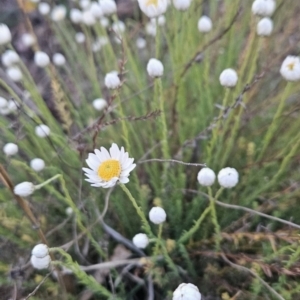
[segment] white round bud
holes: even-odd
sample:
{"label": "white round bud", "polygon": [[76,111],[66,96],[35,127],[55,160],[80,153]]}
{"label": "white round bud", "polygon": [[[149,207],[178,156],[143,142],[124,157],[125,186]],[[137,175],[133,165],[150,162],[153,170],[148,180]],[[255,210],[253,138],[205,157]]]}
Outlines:
{"label": "white round bud", "polygon": [[50,59],[48,55],[49,54],[45,54],[47,53],[41,51],[37,51],[36,53],[35,51],[34,57],[34,61],[36,65],[42,68],[46,67],[50,62]]}
{"label": "white round bud", "polygon": [[146,15],[150,18],[158,17],[166,12],[168,5],[168,0],[160,0],[156,2],[156,4],[151,3],[152,1],[149,2],[148,0],[138,0],[138,3],[140,8],[143,12]]}
{"label": "white round bud", "polygon": [[232,87],[236,86],[238,80],[238,76],[235,70],[229,68],[224,70],[223,70],[219,77],[220,83],[223,86],[228,87]]}
{"label": "white round bud", "polygon": [[8,156],[10,156],[14,155],[18,153],[18,146],[16,144],[12,143],[8,143],[6,144],[5,144],[3,148],[3,152]]}
{"label": "white round bud", "polygon": [[50,135],[50,129],[47,125],[43,124],[39,125],[35,127],[35,132],[38,137],[43,138],[44,138]]}
{"label": "white round bud", "polygon": [[137,247],[142,249],[146,248],[149,243],[149,240],[146,234],[141,233],[134,235],[132,242],[133,240],[133,244]]}
{"label": "white round bud", "polygon": [[18,109],[18,105],[16,101],[14,100],[9,100],[7,105],[7,109],[8,108],[10,112],[13,112],[17,110]]}
{"label": "white round bud", "polygon": [[206,33],[212,30],[212,23],[211,19],[207,16],[203,16],[199,19],[198,24],[198,30],[201,32]]}
{"label": "white round bud", "polygon": [[30,161],[30,166],[34,171],[38,172],[42,171],[45,167],[45,163],[44,160],[43,160],[39,158],[35,158]]}
{"label": "white round bud", "polygon": [[80,32],[78,32],[77,34],[76,32],[75,39],[78,44],[84,43],[85,41],[85,37],[84,33]]}
{"label": "white round bud", "polygon": [[273,30],[273,22],[270,18],[266,17],[265,17],[258,22],[257,27],[257,34],[260,36],[270,36]]}
{"label": "white round bud", "polygon": [[114,31],[118,34],[120,35],[125,32],[126,27],[125,26],[124,22],[120,21],[117,21],[113,23],[112,26],[113,31]]}
{"label": "white round bud", "polygon": [[147,65],[147,69],[148,75],[154,78],[160,77],[162,76],[164,71],[164,67],[162,63],[158,60],[154,58],[151,58],[148,63]]}
{"label": "white round bud", "polygon": [[9,78],[15,82],[17,82],[21,81],[23,76],[21,71],[18,67],[14,66],[10,67],[6,70],[6,74],[10,77]]}
{"label": "white round bud", "polygon": [[142,49],[144,49],[146,47],[147,43],[145,39],[141,37],[139,37],[138,39],[137,37],[136,44],[137,48]]}
{"label": "white round bud", "polygon": [[68,216],[71,216],[73,214],[73,210],[72,207],[67,207],[65,211]]}
{"label": "white round bud", "polygon": [[156,24],[152,22],[148,22],[145,27],[145,30],[148,35],[155,37],[156,35],[157,30],[156,28]]}
{"label": "white round bud", "polygon": [[102,27],[107,28],[109,25],[109,19],[105,17],[103,17],[100,19],[100,23]]}
{"label": "white round bud", "polygon": [[73,8],[70,11],[70,18],[73,23],[77,24],[82,22],[82,13],[79,9]]}
{"label": "white round bud", "polygon": [[239,180],[239,175],[237,171],[233,168],[228,167],[220,170],[218,174],[218,181],[221,187],[227,188],[231,188],[236,186]]}
{"label": "white round bud", "polygon": [[10,43],[12,38],[11,33],[9,28],[6,24],[0,23],[0,45],[4,45],[5,44]]}
{"label": "white round bud", "polygon": [[95,25],[96,21],[95,17],[94,16],[90,10],[87,10],[82,13],[82,21],[85,25],[90,26],[91,26]]}
{"label": "white round bud", "polygon": [[178,10],[183,11],[187,10],[190,6],[191,4],[191,0],[173,0],[174,7]]}
{"label": "white round bud", "polygon": [[104,15],[103,11],[99,3],[95,2],[92,2],[91,7],[90,5],[90,10],[94,17],[98,19],[102,18]]}
{"label": "white round bud", "polygon": [[276,4],[274,0],[255,0],[252,5],[252,10],[253,14],[261,16],[267,17],[271,16],[274,12],[276,7]]}
{"label": "white round bud", "polygon": [[85,10],[89,8],[91,4],[90,0],[80,0],[79,4],[80,8]]}
{"label": "white round bud", "polygon": [[113,14],[117,12],[117,8],[116,4],[114,0],[100,0],[100,6],[102,10],[103,14],[108,16]]}
{"label": "white round bud", "polygon": [[27,181],[20,183],[15,186],[14,189],[14,194],[22,197],[26,197],[30,195],[34,192],[35,188],[34,184],[30,182],[25,182]]}
{"label": "white round bud", "polygon": [[104,109],[107,105],[107,101],[104,99],[98,98],[100,99],[95,99],[93,102],[93,107],[98,111],[100,111]]}
{"label": "white round bud", "polygon": [[32,255],[30,261],[32,265],[35,269],[39,269],[39,270],[43,269],[47,269],[49,267],[51,260],[50,256],[48,255],[42,258],[37,258],[36,256]]}
{"label": "white round bud", "polygon": [[154,207],[150,210],[149,214],[149,218],[152,223],[156,224],[160,224],[164,222],[165,222],[166,218],[166,213],[164,209],[160,207]]}
{"label": "white round bud", "polygon": [[120,78],[119,77],[117,73],[118,72],[111,72],[107,74],[106,73],[105,80],[105,86],[110,89],[114,89],[118,88],[121,84]]}
{"label": "white round bud", "polygon": [[198,288],[194,285],[190,283],[186,284],[187,283],[181,283],[173,293],[173,296],[172,300],[201,300],[201,295]]}
{"label": "white round bud", "polygon": [[38,9],[39,13],[42,15],[48,15],[50,11],[50,6],[49,4],[45,2],[41,2],[40,4],[39,2]]}
{"label": "white round bud", "polygon": [[56,5],[58,6],[54,7],[51,13],[51,18],[54,22],[58,22],[64,20],[66,16],[67,11],[65,6],[61,5]]}
{"label": "white round bud", "polygon": [[15,51],[11,50],[7,50],[2,54],[1,58],[2,64],[7,67],[8,67],[12,65],[19,62],[20,58],[18,54]]}
{"label": "white round bud", "polygon": [[8,102],[5,98],[1,97],[0,98],[0,110],[2,108],[6,108],[8,104]]}
{"label": "white round bud", "polygon": [[200,185],[205,186],[210,186],[214,184],[216,176],[214,171],[212,169],[208,168],[205,167],[200,170],[197,176],[197,179]]}
{"label": "white round bud", "polygon": [[25,47],[31,47],[35,42],[35,38],[32,34],[28,33],[24,33],[21,38],[22,42],[23,43]]}
{"label": "white round bud", "polygon": [[35,246],[32,250],[31,254],[36,257],[38,258],[42,258],[46,256],[47,255],[49,255],[49,249],[47,245],[45,244],[39,244]]}
{"label": "white round bud", "polygon": [[56,66],[63,66],[66,62],[66,60],[63,54],[59,53],[55,53],[52,58],[53,62]]}
{"label": "white round bud", "polygon": [[290,81],[299,81],[300,79],[300,60],[299,56],[287,56],[283,62],[281,66],[280,71],[281,75],[283,76],[285,80]]}

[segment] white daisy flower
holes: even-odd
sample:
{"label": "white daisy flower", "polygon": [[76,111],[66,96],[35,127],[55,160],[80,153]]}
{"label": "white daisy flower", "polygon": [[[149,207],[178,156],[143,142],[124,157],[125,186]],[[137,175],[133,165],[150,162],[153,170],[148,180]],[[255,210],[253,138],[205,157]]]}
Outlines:
{"label": "white daisy flower", "polygon": [[90,168],[82,168],[88,178],[86,181],[90,182],[92,186],[98,187],[109,188],[115,185],[118,181],[124,184],[129,182],[128,178],[130,173],[136,166],[136,164],[133,164],[134,158],[129,158],[129,154],[125,151],[123,147],[119,148],[114,142],[109,150],[109,151],[103,147],[99,148],[101,150],[95,149],[95,153],[89,153],[88,159],[86,161]]}

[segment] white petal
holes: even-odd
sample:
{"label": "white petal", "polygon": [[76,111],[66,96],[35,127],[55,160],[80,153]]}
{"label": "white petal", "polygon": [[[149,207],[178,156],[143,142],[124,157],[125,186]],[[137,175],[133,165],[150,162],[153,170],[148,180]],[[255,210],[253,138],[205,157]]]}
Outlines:
{"label": "white petal", "polygon": [[129,166],[130,168],[130,164],[131,166],[134,160],[133,158],[129,158],[122,166],[122,170],[126,170]]}
{"label": "white petal", "polygon": [[127,177],[120,177],[119,181],[124,184],[128,183],[129,182],[129,178]]}
{"label": "white petal", "polygon": [[82,168],[83,171],[88,175],[93,175],[97,174],[95,171],[88,168]]}
{"label": "white petal", "polygon": [[106,159],[104,160],[109,159],[111,158],[109,153],[107,149],[103,147],[99,148],[101,149],[101,152],[102,156]]}
{"label": "white petal", "polygon": [[91,153],[90,153],[87,160],[86,161],[86,162],[91,169],[93,170],[97,170],[100,164],[100,162],[96,155]]}
{"label": "white petal", "polygon": [[120,151],[118,147],[115,143],[113,143],[110,149],[110,152],[111,158],[118,160],[119,160],[120,156]]}

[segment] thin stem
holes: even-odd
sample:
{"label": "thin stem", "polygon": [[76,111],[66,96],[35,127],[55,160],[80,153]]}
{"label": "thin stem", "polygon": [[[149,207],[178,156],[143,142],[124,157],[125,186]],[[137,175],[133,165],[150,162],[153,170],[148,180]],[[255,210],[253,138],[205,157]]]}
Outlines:
{"label": "thin stem", "polygon": [[41,188],[46,185],[55,180],[61,176],[61,174],[58,174],[54,176],[53,177],[40,184],[35,186],[35,188],[36,190]]}
{"label": "thin stem", "polygon": [[154,249],[153,256],[157,256],[159,251],[159,245],[160,245],[162,241],[161,240],[162,235],[163,223],[162,223],[160,224],[159,225],[158,233],[157,237],[156,244]]}
{"label": "thin stem", "polygon": [[212,192],[211,187],[208,187],[208,191],[210,203],[210,208],[212,217],[212,221],[214,225],[215,229],[216,237],[216,250],[218,251],[220,250],[221,234],[220,226],[218,222],[217,217],[215,206],[215,202],[213,196],[212,197]]}
{"label": "thin stem", "polygon": [[142,210],[138,205],[135,199],[127,188],[124,184],[120,183],[119,185],[127,195],[129,199],[133,205],[137,212],[139,216],[140,217],[143,224],[143,226],[146,232],[151,238],[155,236],[154,235],[151,230],[151,228],[147,220],[145,215]]}

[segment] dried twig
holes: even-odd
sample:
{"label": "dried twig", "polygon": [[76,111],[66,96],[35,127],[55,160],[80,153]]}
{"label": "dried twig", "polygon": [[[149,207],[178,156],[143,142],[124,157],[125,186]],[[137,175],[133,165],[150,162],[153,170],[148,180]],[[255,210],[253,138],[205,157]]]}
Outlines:
{"label": "dried twig", "polygon": [[23,299],[26,300],[35,295],[38,290],[41,286],[47,279],[51,274],[51,273],[52,272],[48,273],[36,287],[31,293],[27,295],[28,296]]}
{"label": "dried twig", "polygon": [[200,167],[206,167],[206,166],[205,162],[204,164],[192,163],[187,163],[182,161],[171,159],[159,159],[153,158],[155,159],[150,159],[139,161],[137,162],[140,164],[150,162],[159,162],[172,163],[176,163],[184,165]]}

